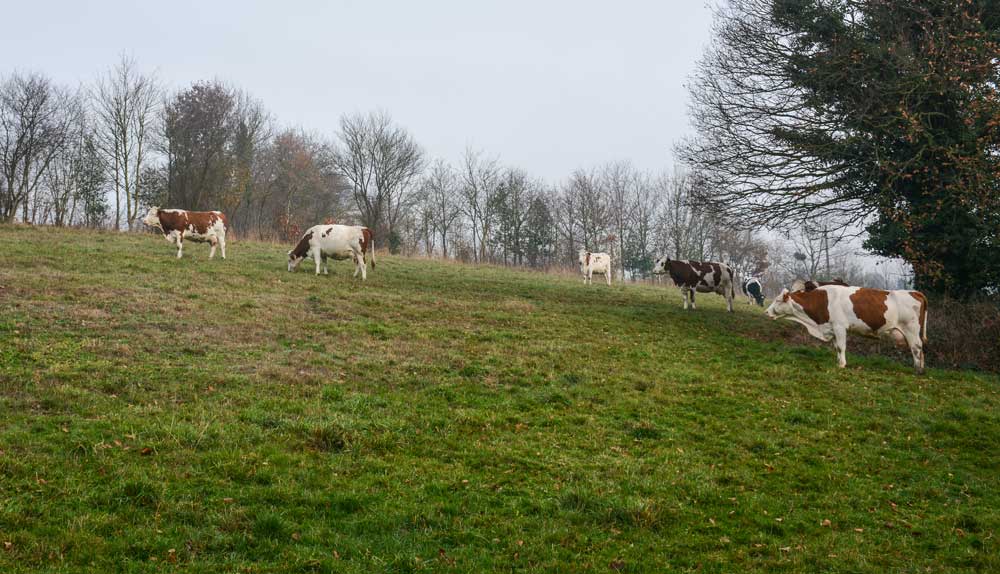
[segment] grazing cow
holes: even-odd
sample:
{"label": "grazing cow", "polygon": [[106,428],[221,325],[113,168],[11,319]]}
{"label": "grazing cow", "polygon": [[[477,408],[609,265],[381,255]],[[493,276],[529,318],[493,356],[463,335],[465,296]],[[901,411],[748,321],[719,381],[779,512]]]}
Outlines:
{"label": "grazing cow", "polygon": [[607,285],[610,286],[612,278],[612,260],[609,254],[601,252],[596,253],[584,250],[579,251],[579,260],[581,272],[584,278],[584,284],[592,284],[592,275],[595,273],[603,273],[606,278]]}
{"label": "grazing cow", "polygon": [[922,373],[924,369],[924,357],[923,346],[927,341],[927,301],[925,296],[918,291],[896,290],[891,291],[834,285],[828,285],[809,290],[793,291],[783,290],[766,311],[772,319],[785,318],[804,325],[812,336],[824,341],[833,341],[838,353],[838,363],[840,367],[846,367],[846,339],[848,331],[869,336],[892,338],[899,346],[909,346],[917,373]]}
{"label": "grazing cow", "polygon": [[676,286],[680,287],[684,298],[684,308],[688,309],[689,302],[692,309],[695,309],[695,292],[709,293],[714,292],[725,297],[729,313],[733,311],[733,300],[735,296],[735,276],[731,268],[726,264],[714,262],[704,262],[684,260],[673,260],[668,257],[660,257],[655,263],[651,273],[658,274],[668,273]]}
{"label": "grazing cow", "polygon": [[183,253],[183,240],[187,239],[197,242],[208,242],[211,246],[209,258],[214,258],[217,245],[221,250],[222,259],[226,259],[226,234],[228,230],[228,221],[225,215],[219,211],[200,212],[177,209],[161,209],[157,207],[151,207],[142,221],[146,226],[159,228],[168,242],[175,243],[177,247],[177,258],[181,258]]}
{"label": "grazing cow", "polygon": [[752,304],[756,303],[760,306],[764,306],[764,299],[762,286],[758,278],[752,277],[745,280],[742,284],[742,288],[743,294],[747,296],[748,300],[748,304]]}
{"label": "grazing cow", "polygon": [[361,272],[362,280],[366,280],[367,270],[366,256],[370,251],[372,268],[375,269],[374,243],[372,234],[368,227],[324,224],[314,226],[307,230],[298,243],[288,254],[288,271],[293,271],[310,252],[316,264],[316,274],[320,275],[321,265],[324,274],[328,274],[327,259],[331,258],[336,260],[353,259],[355,263],[354,278]]}
{"label": "grazing cow", "polygon": [[810,291],[822,286],[834,285],[847,287],[849,285],[840,278],[836,278],[830,281],[820,281],[796,279],[792,284],[791,291]]}

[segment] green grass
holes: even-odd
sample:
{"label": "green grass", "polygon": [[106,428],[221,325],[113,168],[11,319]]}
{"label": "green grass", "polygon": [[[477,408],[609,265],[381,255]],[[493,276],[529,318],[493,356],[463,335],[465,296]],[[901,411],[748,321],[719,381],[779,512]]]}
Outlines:
{"label": "green grass", "polygon": [[0,226],[0,572],[23,572],[966,572],[1000,572],[1000,433],[997,376],[935,369],[918,378],[903,357],[863,357],[848,350],[849,369],[838,371],[831,348],[789,343],[801,329],[772,322],[742,301],[730,316],[716,296],[699,296],[699,310],[684,313],[677,290],[648,286],[585,287],[575,278],[384,256],[362,285],[345,262],[332,266],[330,277],[285,272],[284,245],[231,241],[228,261],[207,261],[207,246],[196,245],[178,262],[171,246],[156,236]]}

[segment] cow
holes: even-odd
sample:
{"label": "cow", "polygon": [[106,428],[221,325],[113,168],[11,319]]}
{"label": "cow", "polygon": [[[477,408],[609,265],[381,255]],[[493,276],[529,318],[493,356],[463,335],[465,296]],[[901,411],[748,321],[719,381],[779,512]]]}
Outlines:
{"label": "cow", "polygon": [[835,285],[826,285],[810,290],[790,291],[785,288],[765,311],[773,319],[785,318],[803,325],[813,337],[827,342],[833,341],[838,353],[838,365],[842,368],[846,366],[846,340],[848,332],[877,337],[892,338],[899,346],[909,346],[917,374],[924,372],[924,355],[923,346],[927,341],[927,298],[919,291],[899,290],[887,291],[883,290]]}
{"label": "cow", "polygon": [[742,282],[742,288],[743,293],[748,299],[748,304],[752,305],[755,303],[763,308],[764,304],[764,299],[762,286],[760,280],[755,277],[751,277]]}
{"label": "cow", "polygon": [[375,268],[374,242],[372,233],[367,227],[332,224],[315,225],[308,229],[294,248],[288,252],[288,272],[294,271],[298,264],[311,253],[315,263],[317,276],[322,269],[324,274],[328,274],[327,259],[331,258],[336,260],[353,259],[355,263],[354,278],[361,272],[362,280],[366,280],[367,272],[367,253],[371,253],[370,261],[373,269]]}
{"label": "cow", "polygon": [[713,292],[722,295],[726,299],[728,311],[733,313],[733,301],[735,297],[735,276],[732,269],[726,264],[715,262],[706,262],[683,260],[674,260],[667,257],[661,257],[655,261],[652,271],[653,274],[663,274],[668,273],[674,284],[681,288],[684,299],[684,310],[688,309],[689,303],[692,309],[696,309],[695,302],[695,292],[709,293]]}
{"label": "cow", "polygon": [[592,275],[595,273],[603,273],[606,278],[607,286],[611,285],[613,270],[611,256],[603,252],[592,252],[584,250],[580,250],[578,256],[581,272],[583,275],[584,284],[592,284]]}
{"label": "cow", "polygon": [[158,207],[150,207],[142,221],[146,226],[159,228],[168,242],[177,244],[177,258],[181,258],[183,254],[183,243],[185,239],[197,242],[208,242],[211,246],[209,258],[213,259],[218,246],[221,250],[222,259],[226,259],[226,235],[229,227],[227,217],[221,211],[212,211],[204,212],[175,209],[162,209]]}
{"label": "cow", "polygon": [[851,286],[840,278],[836,278],[829,281],[820,281],[796,279],[793,283],[790,290],[793,291],[810,291],[819,287],[831,285],[844,286]]}

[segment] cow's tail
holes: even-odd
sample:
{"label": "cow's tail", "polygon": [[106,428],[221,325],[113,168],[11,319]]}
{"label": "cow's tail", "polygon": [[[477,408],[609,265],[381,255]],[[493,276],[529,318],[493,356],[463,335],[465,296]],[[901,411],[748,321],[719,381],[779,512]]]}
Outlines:
{"label": "cow's tail", "polygon": [[376,267],[375,254],[375,249],[374,238],[372,233],[370,229],[364,227],[363,233],[365,241],[365,251],[370,251],[370,258],[373,271]]}
{"label": "cow's tail", "polygon": [[920,337],[922,342],[925,344],[929,341],[926,334],[927,324],[927,304],[926,297],[921,296],[920,301]]}
{"label": "cow's tail", "polygon": [[730,276],[730,289],[731,293],[730,295],[732,300],[736,299],[735,289],[736,277],[731,266],[727,266],[727,269]]}

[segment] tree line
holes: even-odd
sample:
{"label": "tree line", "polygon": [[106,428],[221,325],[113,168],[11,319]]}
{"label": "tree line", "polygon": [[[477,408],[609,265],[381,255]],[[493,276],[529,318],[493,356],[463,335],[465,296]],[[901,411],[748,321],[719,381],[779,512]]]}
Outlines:
{"label": "tree line", "polygon": [[579,168],[558,182],[547,181],[482,150],[467,149],[459,158],[434,158],[385,111],[343,115],[334,134],[284,126],[251,93],[220,81],[202,81],[171,91],[127,56],[93,81],[77,87],[62,86],[39,73],[11,73],[0,79],[0,221],[135,230],[146,206],[225,210],[237,236],[289,242],[311,225],[325,221],[366,224],[391,251],[479,262],[545,268],[575,266],[579,249],[611,252],[620,280],[646,278],[656,256],[729,261],[741,275],[762,275],[774,286],[794,276],[855,278],[869,286],[898,287],[912,279],[904,272],[878,273],[854,260],[848,231],[864,229],[869,251],[909,262],[917,287],[960,295],[997,290],[1000,162],[996,56],[998,17],[985,3],[970,2],[957,7],[941,0],[903,6],[898,0],[729,0],[718,8],[714,40],[691,83],[693,135],[676,146],[682,165],[653,173],[622,160]]}
{"label": "tree line", "polygon": [[356,223],[371,227],[389,250],[476,262],[544,268],[575,265],[579,249],[612,252],[620,278],[646,278],[655,258],[664,253],[679,257],[734,260],[749,271],[767,258],[767,245],[758,235],[724,227],[690,206],[696,180],[681,168],[658,174],[643,172],[624,160],[576,170],[562,182],[550,183],[483,151],[468,149],[455,163],[430,156],[413,135],[383,111],[342,115],[337,133],[321,134],[281,126],[264,104],[242,89],[217,81],[196,82],[172,93],[127,56],[91,83],[74,88],[59,85],[40,73],[10,73],[0,81],[0,219],[6,222],[103,227],[119,230],[140,230],[143,210],[150,206],[226,211],[237,236],[289,241],[313,224],[328,221]]}

